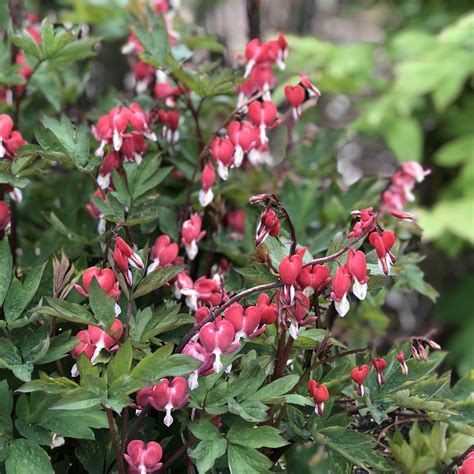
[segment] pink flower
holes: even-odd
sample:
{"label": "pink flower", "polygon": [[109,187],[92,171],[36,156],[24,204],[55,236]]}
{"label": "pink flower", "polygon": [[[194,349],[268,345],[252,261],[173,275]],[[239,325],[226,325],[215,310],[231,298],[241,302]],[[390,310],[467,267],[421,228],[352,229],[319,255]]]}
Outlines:
{"label": "pink flower", "polygon": [[426,176],[430,174],[431,170],[423,168],[419,163],[414,161],[406,162],[401,164],[402,171],[409,175],[413,178],[418,182],[422,182]]}
{"label": "pink flower", "polygon": [[17,150],[23,145],[27,143],[19,132],[13,130],[13,121],[9,115],[5,114],[0,114],[0,158],[15,159]]}
{"label": "pink flower", "polygon": [[209,354],[215,354],[215,360],[213,364],[213,368],[215,372],[219,372],[222,368],[221,355],[236,349],[238,345],[234,344],[235,334],[235,330],[233,324],[229,321],[222,319],[207,323],[199,330],[199,338],[202,345]]}
{"label": "pink flower", "polygon": [[409,370],[405,360],[404,352],[403,351],[399,351],[397,355],[397,360],[400,364],[402,372],[404,375],[408,375],[408,372]]}
{"label": "pink flower", "polygon": [[303,87],[310,97],[316,97],[320,98],[321,94],[320,90],[314,85],[306,75],[302,74],[300,76],[300,82],[299,84]]}
{"label": "pink flower", "polygon": [[83,288],[79,285],[75,284],[75,289],[82,295],[88,298],[88,293],[90,288],[90,284],[93,278],[96,279],[103,291],[107,293],[109,297],[114,298],[116,302],[120,296],[120,292],[115,274],[112,270],[107,268],[101,269],[95,267],[90,267],[83,272],[82,278]]}
{"label": "pink flower", "polygon": [[121,237],[117,237],[115,242],[117,247],[118,247],[123,255],[128,259],[128,263],[132,266],[139,269],[143,269],[144,265],[142,260],[138,253],[135,252]]}
{"label": "pink flower", "polygon": [[124,134],[130,119],[130,113],[128,109],[124,107],[117,107],[112,109],[108,116],[109,118],[110,127],[112,128],[112,138],[114,150],[117,151],[121,148],[123,140],[123,134]]}
{"label": "pink flower", "polygon": [[235,232],[239,234],[245,234],[245,225],[246,217],[245,213],[243,209],[235,209],[237,210],[230,211],[226,214],[225,219],[225,224],[229,227]]}
{"label": "pink flower", "polygon": [[345,265],[338,268],[332,280],[332,287],[331,298],[333,299],[336,310],[340,316],[344,317],[349,310],[350,306],[349,302],[347,298],[347,294],[350,288],[351,284],[351,279],[348,273]]}
{"label": "pink flower", "polygon": [[105,157],[99,169],[99,173],[97,179],[97,183],[102,190],[109,188],[111,181],[111,175],[113,170],[117,170],[122,166],[122,161],[118,152],[110,150]]}
{"label": "pink flower", "polygon": [[320,384],[317,380],[310,379],[308,382],[308,390],[313,399],[315,403],[315,411],[319,416],[323,415],[324,411],[324,405],[326,401],[327,401],[329,397],[329,393],[327,388],[324,384]]}
{"label": "pink flower", "polygon": [[277,214],[271,209],[266,209],[261,215],[257,226],[255,239],[256,241],[256,246],[260,246],[264,243],[268,236],[272,236],[274,237],[278,236],[280,229],[280,222]]}
{"label": "pink flower", "polygon": [[198,252],[198,248],[197,244],[204,236],[206,232],[201,230],[202,223],[201,218],[198,214],[193,214],[190,218],[183,223],[181,233],[181,238],[182,242],[185,247],[187,255],[190,260],[194,260]]}
{"label": "pink flower", "polygon": [[162,137],[167,139],[168,142],[172,144],[179,140],[179,133],[178,129],[179,123],[179,112],[174,110],[160,110],[158,113],[158,120],[163,124],[162,133]]}
{"label": "pink flower", "polygon": [[[209,354],[202,345],[197,342],[191,341],[187,343],[182,352],[182,354],[188,355],[201,362],[201,366],[189,375],[188,384],[190,390],[195,390],[198,386],[198,377],[204,375],[208,375],[213,372],[212,365],[214,361],[214,356]],[[197,312],[196,315],[197,318]]]}
{"label": "pink flower", "polygon": [[179,248],[177,243],[173,243],[168,235],[165,234],[158,237],[157,238],[153,247],[152,248],[150,257],[153,262],[148,266],[147,273],[153,272],[156,268],[168,266],[174,264],[178,256]]}
{"label": "pink flower", "polygon": [[365,299],[367,292],[368,282],[366,256],[362,251],[351,248],[349,250],[346,268],[353,280],[353,286],[352,293],[360,300]]}
{"label": "pink flower", "polygon": [[467,457],[459,468],[457,472],[457,474],[473,474],[474,472],[474,451],[471,451],[467,456]]}
{"label": "pink flower", "polygon": [[285,256],[282,260],[279,266],[279,272],[281,281],[286,285],[290,286],[294,284],[296,280],[302,269],[302,256],[299,252],[291,256]]}
{"label": "pink flower", "polygon": [[9,227],[11,220],[10,212],[10,208],[8,204],[4,201],[0,201],[0,231],[3,231]]}
{"label": "pink flower", "polygon": [[261,323],[267,325],[275,323],[277,319],[278,315],[278,308],[276,304],[271,302],[270,297],[265,293],[261,293],[257,300],[257,308],[259,309],[261,317]]}
{"label": "pink flower", "polygon": [[382,358],[377,357],[373,357],[372,360],[372,364],[375,369],[376,369],[377,373],[377,380],[379,385],[383,385],[385,381],[383,373],[385,369],[387,364],[385,360]]}
{"label": "pink flower", "polygon": [[312,265],[303,267],[299,275],[297,280],[302,289],[311,288],[315,291],[316,294],[320,294],[329,283],[330,281],[329,274],[329,270],[326,266],[322,265]]}
{"label": "pink flower", "polygon": [[276,123],[277,107],[273,102],[269,101],[254,101],[249,105],[248,112],[248,116],[250,120],[254,125],[259,127],[260,133],[260,141],[263,145],[269,141],[266,134],[266,128],[273,127]]}
{"label": "pink flower", "polygon": [[217,165],[219,175],[223,181],[228,180],[228,171],[230,167],[232,167],[234,160],[233,156],[234,154],[234,146],[232,142],[229,138],[225,138],[215,137],[212,142],[210,148],[210,153],[212,157]]}
{"label": "pink flower", "polygon": [[201,174],[201,189],[199,193],[199,201],[202,206],[205,207],[211,203],[214,198],[214,194],[212,190],[216,180],[216,175],[214,167],[210,161],[208,161],[205,166]]}
{"label": "pink flower", "polygon": [[351,373],[351,377],[353,381],[357,384],[357,394],[360,396],[364,396],[365,390],[363,385],[369,371],[369,366],[364,364],[359,366],[352,369]]}
{"label": "pink flower", "polygon": [[218,306],[222,302],[224,291],[220,283],[216,279],[212,279],[204,277],[201,277],[195,281],[194,286],[194,290],[198,299],[205,304],[208,304],[214,307]]}
{"label": "pink flower", "polygon": [[386,230],[382,232],[375,231],[369,234],[369,241],[374,247],[376,251],[378,258],[379,265],[381,269],[386,275],[390,275],[390,269],[391,265],[395,263],[395,257],[390,251],[394,244],[396,239],[395,235],[389,230]]}
{"label": "pink flower", "polygon": [[[71,356],[76,360],[83,352],[93,365],[103,348],[112,353],[119,348],[118,341],[121,337],[123,333],[123,325],[119,319],[115,319],[110,329],[111,335],[106,332],[101,328],[91,325],[89,325],[87,330],[80,331],[76,336],[80,341],[71,352]],[[77,375],[77,370],[74,366],[72,372],[73,376]]]}
{"label": "pink flower", "polygon": [[241,123],[237,121],[232,121],[227,128],[228,135],[234,147],[234,166],[238,168],[241,166],[245,153],[247,153],[258,144],[259,138],[258,130],[249,122],[245,121]]}
{"label": "pink flower", "polygon": [[349,238],[358,238],[362,234],[375,226],[376,220],[376,214],[371,207],[365,209],[352,211],[351,216],[357,219],[356,223],[355,223],[351,232],[346,236]]}
{"label": "pink flower", "polygon": [[261,321],[261,315],[259,309],[255,306],[250,306],[244,309],[239,303],[234,303],[225,311],[224,316],[225,320],[230,321],[234,328],[235,332],[235,341],[238,342],[242,337],[244,338],[253,337]]}
{"label": "pink flower", "polygon": [[150,399],[151,406],[157,410],[165,412],[164,424],[168,427],[173,423],[173,419],[171,415],[172,411],[182,408],[187,402],[189,398],[187,380],[183,377],[179,376],[173,378],[171,382],[166,378],[162,379],[154,388],[153,396]]}
{"label": "pink flower", "polygon": [[300,118],[301,114],[301,105],[305,99],[305,92],[304,88],[300,85],[292,86],[287,84],[284,89],[285,96],[292,108],[293,117],[295,122]]}
{"label": "pink flower", "polygon": [[140,440],[131,440],[127,446],[127,454],[124,454],[124,457],[129,466],[128,472],[131,474],[143,474],[156,472],[158,470],[163,466],[160,462],[163,453],[160,444],[153,441],[146,443]]}

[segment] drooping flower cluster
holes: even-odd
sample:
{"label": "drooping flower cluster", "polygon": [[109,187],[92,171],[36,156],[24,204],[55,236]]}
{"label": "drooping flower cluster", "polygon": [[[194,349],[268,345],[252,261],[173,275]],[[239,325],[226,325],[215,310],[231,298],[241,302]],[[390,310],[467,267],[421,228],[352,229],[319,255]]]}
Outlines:
{"label": "drooping flower cluster", "polygon": [[138,103],[132,103],[129,107],[121,106],[115,107],[107,114],[100,117],[96,125],[92,127],[92,132],[95,138],[100,142],[100,146],[96,151],[96,155],[102,157],[106,151],[105,157],[99,169],[99,174],[97,180],[98,184],[101,189],[107,189],[111,184],[111,175],[113,170],[120,170],[124,162],[129,161],[140,163],[147,150],[147,146],[145,138],[155,141],[156,137],[149,125],[147,116]]}
{"label": "drooping flower cluster", "polygon": [[[247,44],[245,52],[245,68],[244,77],[248,79],[238,86],[238,97],[237,110],[241,112],[241,118],[230,122],[223,134],[214,138],[210,147],[210,153],[213,163],[209,161],[205,164],[201,176],[201,190],[199,196],[200,204],[204,207],[212,202],[214,195],[212,188],[216,180],[214,165],[217,166],[217,173],[222,180],[227,181],[230,169],[241,167],[245,156],[253,166],[271,161],[269,152],[267,130],[275,127],[280,124],[277,107],[271,98],[271,92],[275,86],[275,78],[271,67],[276,64],[283,69],[288,52],[288,45],[284,36],[280,35],[277,39],[262,43],[259,39],[250,40]],[[295,87],[297,98],[295,98],[291,86],[287,86],[287,98],[296,111],[304,101],[311,96],[320,96],[320,92],[309,80],[306,76],[302,74],[300,84]]]}
{"label": "drooping flower cluster", "polygon": [[381,208],[384,212],[388,212],[397,218],[406,219],[413,219],[413,215],[408,213],[404,212],[405,207],[408,202],[414,201],[415,197],[413,194],[413,190],[416,184],[422,182],[426,176],[430,174],[431,170],[424,169],[418,162],[406,162],[401,164],[401,169],[392,175],[389,187],[383,192],[382,199]]}

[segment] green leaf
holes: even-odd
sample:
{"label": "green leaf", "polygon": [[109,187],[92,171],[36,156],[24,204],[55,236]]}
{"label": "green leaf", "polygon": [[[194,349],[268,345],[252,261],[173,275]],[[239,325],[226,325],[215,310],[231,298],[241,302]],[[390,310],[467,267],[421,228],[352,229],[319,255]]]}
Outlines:
{"label": "green leaf", "polygon": [[250,265],[246,267],[242,268],[237,268],[236,271],[240,274],[247,280],[252,282],[257,285],[265,284],[274,282],[276,278],[272,273],[268,267],[269,266],[257,262],[255,262]]}
{"label": "green leaf", "polygon": [[42,313],[79,324],[86,324],[84,325],[92,324],[96,326],[97,322],[91,313],[82,306],[75,303],[71,303],[52,297],[46,297],[46,301],[51,306],[47,307],[40,307],[35,309],[36,312]]}
{"label": "green leaf", "polygon": [[[131,164],[127,165],[126,168],[128,179],[128,183],[132,199],[135,200],[144,195],[163,181],[171,171],[173,167],[168,167],[160,168],[161,159],[158,154],[151,156],[147,156],[138,166]],[[132,175],[128,169],[128,168],[136,166],[136,169]]]}
{"label": "green leaf", "polygon": [[149,293],[161,287],[178,274],[184,269],[184,266],[180,265],[179,266],[167,267],[162,267],[158,268],[146,276],[140,283],[133,294],[134,299]]}
{"label": "green leaf", "polygon": [[152,383],[157,381],[164,376],[177,376],[189,374],[200,367],[200,362],[193,358],[182,354],[177,354],[171,355],[172,345],[168,345],[162,347],[153,353],[141,360],[132,370],[130,374],[133,377],[140,378]]}
{"label": "green leaf", "polygon": [[[66,153],[79,169],[84,170],[88,161],[90,149],[88,126],[85,123],[79,124],[76,128],[64,114],[59,121],[50,117],[44,116],[41,121],[45,129],[51,132],[61,148],[57,150],[57,145],[50,151],[57,151]],[[42,146],[44,145],[40,142]]]}
{"label": "green leaf", "polygon": [[51,406],[51,410],[86,410],[98,406],[106,397],[101,397],[98,392],[85,387],[79,387],[69,392]]}
{"label": "green leaf", "polygon": [[269,384],[265,386],[249,397],[250,400],[256,400],[265,402],[267,400],[271,400],[281,396],[287,393],[294,388],[294,387],[298,382],[299,376],[295,374],[293,375],[288,375],[280,378]]}
{"label": "green leaf", "polygon": [[112,325],[115,319],[115,300],[106,293],[100,286],[96,278],[93,278],[90,283],[89,296],[89,300],[90,306],[100,326],[108,330]]}
{"label": "green leaf", "polygon": [[330,427],[318,430],[314,435],[316,441],[327,446],[327,448],[333,450],[354,464],[368,470],[373,469],[384,472],[388,471],[392,471],[390,467],[383,457],[374,450],[375,444],[371,437],[367,435],[341,427]]}
{"label": "green leaf", "polygon": [[35,329],[29,327],[27,329],[20,346],[24,363],[25,362],[29,362],[34,363],[46,354],[50,345],[50,325],[44,325]]}
{"label": "green leaf", "polygon": [[54,45],[54,31],[52,25],[49,23],[48,18],[44,18],[42,22],[40,31],[41,35],[41,42],[40,46],[44,53],[46,57],[50,55],[53,49]]}
{"label": "green leaf", "polygon": [[121,347],[109,363],[107,369],[108,380],[109,386],[115,380],[119,378],[121,375],[129,373],[133,359],[133,349],[129,339]]}
{"label": "green leaf", "polygon": [[170,47],[168,37],[168,31],[163,19],[162,16],[154,16],[151,20],[151,24],[148,28],[143,26],[139,26],[135,29],[138,39],[143,46],[146,52],[141,56],[143,60],[157,68],[161,67],[168,62],[168,57],[170,54]]}
{"label": "green leaf", "polygon": [[[143,334],[139,340],[144,341],[148,341],[153,337],[166,332],[172,331],[184,325],[190,325],[194,323],[195,319],[194,317],[186,313],[179,313],[180,306],[173,303],[171,304],[167,304],[156,313],[152,314],[150,313],[151,317],[143,329]],[[145,312],[143,312],[142,317],[144,316]]]}
{"label": "green leaf", "polygon": [[10,438],[13,428],[13,424],[11,418],[11,414],[13,406],[13,397],[6,380],[2,380],[0,383],[0,463],[2,459],[2,453],[3,449],[2,445],[4,440]]}
{"label": "green leaf", "polygon": [[269,408],[268,406],[258,401],[249,400],[245,401],[240,404],[233,399],[228,400],[228,408],[230,413],[237,414],[246,421],[251,422],[257,423],[266,421],[268,418],[267,412]]}
{"label": "green leaf", "polygon": [[42,392],[50,394],[58,394],[66,392],[73,389],[77,388],[78,386],[75,382],[65,377],[52,377],[44,373],[40,373],[40,379],[33,380],[22,385],[16,391],[21,393]]}
{"label": "green leaf", "polygon": [[0,307],[3,303],[11,282],[12,272],[12,259],[10,247],[9,243],[8,238],[4,238],[0,243]]}
{"label": "green leaf", "polygon": [[438,149],[434,157],[435,163],[441,166],[451,167],[460,165],[464,163],[468,163],[474,160],[474,135],[465,135],[447,143]]}
{"label": "green leaf", "polygon": [[79,341],[76,337],[71,337],[71,330],[66,331],[56,336],[50,338],[50,343],[49,348],[46,354],[36,360],[35,363],[37,365],[41,364],[45,364],[61,359],[68,355],[71,350],[76,346]]}
{"label": "green leaf", "polygon": [[264,455],[255,449],[229,443],[227,452],[229,468],[232,474],[249,474],[258,473],[267,474],[273,463]]}
{"label": "green leaf", "polygon": [[219,438],[215,439],[209,439],[200,441],[196,447],[190,452],[190,456],[194,459],[199,473],[205,473],[211,469],[215,464],[216,460],[225,454],[227,447],[227,441],[223,438]]}
{"label": "green leaf", "polygon": [[91,428],[98,429],[108,428],[107,414],[98,407],[85,410],[45,410],[38,421],[39,425],[61,436],[79,439],[94,439],[94,433]]}
{"label": "green leaf", "polygon": [[42,57],[40,48],[36,42],[28,32],[24,31],[18,34],[14,34],[10,35],[10,39],[15,45],[24,50],[26,54],[34,56],[38,61]]}
{"label": "green leaf", "polygon": [[12,341],[6,338],[0,338],[0,368],[6,368],[12,371],[14,375],[22,381],[27,382],[31,380],[31,374],[33,370],[33,365],[31,362],[23,363],[19,349],[12,343]]}
{"label": "green leaf", "polygon": [[278,448],[286,445],[289,443],[280,435],[280,431],[276,428],[268,426],[261,426],[257,427],[240,425],[235,424],[231,426],[227,434],[227,439],[230,443],[252,448],[263,448],[261,447]]}
{"label": "green leaf", "polygon": [[11,474],[29,474],[33,473],[50,474],[54,474],[49,457],[46,453],[37,443],[24,439],[16,439],[11,442],[8,449],[8,455],[5,464],[6,473]]}
{"label": "green leaf", "polygon": [[217,427],[207,418],[202,418],[197,421],[193,422],[189,427],[193,435],[197,438],[201,440],[210,439],[216,439],[220,437],[220,433]]}
{"label": "green leaf", "polygon": [[40,283],[46,263],[33,269],[27,276],[22,284],[18,279],[14,279],[6,296],[4,306],[5,317],[8,322],[12,322],[19,318],[22,314],[35,295]]}
{"label": "green leaf", "polygon": [[389,122],[384,129],[384,133],[387,143],[399,161],[420,161],[422,156],[423,138],[421,127],[415,119],[408,117],[398,117],[394,120]]}

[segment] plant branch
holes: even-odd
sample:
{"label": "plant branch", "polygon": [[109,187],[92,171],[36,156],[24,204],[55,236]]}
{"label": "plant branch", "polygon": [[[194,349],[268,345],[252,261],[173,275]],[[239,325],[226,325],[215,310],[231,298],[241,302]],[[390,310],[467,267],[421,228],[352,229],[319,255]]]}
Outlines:
{"label": "plant branch", "polygon": [[359,348],[343,352],[330,356],[324,358],[320,360],[316,359],[316,361],[304,371],[299,380],[296,387],[300,386],[306,377],[316,368],[321,365],[331,362],[340,358],[359,353],[366,352],[368,348]]}
{"label": "plant branch", "polygon": [[180,353],[188,342],[192,339],[206,323],[214,321],[217,317],[225,311],[229,306],[243,298],[252,294],[272,289],[280,288],[283,284],[279,281],[261,285],[248,289],[244,290],[230,298],[228,301],[221,305],[209,314],[206,319],[189,330],[176,347],[174,353]]}
{"label": "plant branch", "polygon": [[118,443],[118,439],[117,434],[115,427],[113,414],[111,409],[104,406],[104,409],[107,415],[109,430],[114,451],[118,468],[120,474],[125,474],[125,469],[123,463],[122,455],[120,447]]}
{"label": "plant branch", "polygon": [[[211,146],[212,142],[216,136],[218,136],[220,130],[225,127],[231,122],[235,115],[239,113],[252,102],[257,99],[263,95],[263,93],[257,93],[241,106],[234,109],[224,120],[219,126],[216,131],[212,134],[208,141],[201,150],[197,160],[190,180],[188,186],[185,203],[185,213],[186,215],[186,210],[189,206],[193,187],[198,171],[201,167],[202,163],[204,159],[207,155]],[[193,115],[193,111],[191,108],[191,112]]]}
{"label": "plant branch", "polygon": [[458,465],[472,452],[474,452],[474,444],[468,448],[460,455],[454,458],[452,462],[444,469],[443,474],[450,474],[454,472],[454,467]]}
{"label": "plant branch", "polygon": [[107,239],[104,251],[104,254],[103,259],[101,265],[101,269],[105,268],[107,264],[109,250],[113,240],[117,235],[122,225],[121,223],[118,223],[110,232]]}
{"label": "plant branch", "polygon": [[165,471],[178,459],[179,459],[196,440],[192,435],[191,438],[178,449],[163,465],[160,470],[160,472],[164,472]]}

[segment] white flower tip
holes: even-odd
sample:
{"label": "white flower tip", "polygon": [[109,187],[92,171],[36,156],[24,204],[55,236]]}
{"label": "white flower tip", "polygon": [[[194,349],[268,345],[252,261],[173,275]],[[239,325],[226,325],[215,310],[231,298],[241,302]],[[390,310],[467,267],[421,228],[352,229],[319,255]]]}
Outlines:
{"label": "white flower tip", "polygon": [[350,308],[350,305],[346,295],[344,295],[344,297],[340,300],[342,301],[336,301],[334,302],[336,311],[337,311],[340,316],[343,317],[346,315]]}
{"label": "white flower tip", "polygon": [[202,189],[200,190],[199,195],[199,201],[202,207],[206,207],[208,205],[212,202],[214,198],[214,194],[212,190],[212,188],[210,188],[207,192]]}

